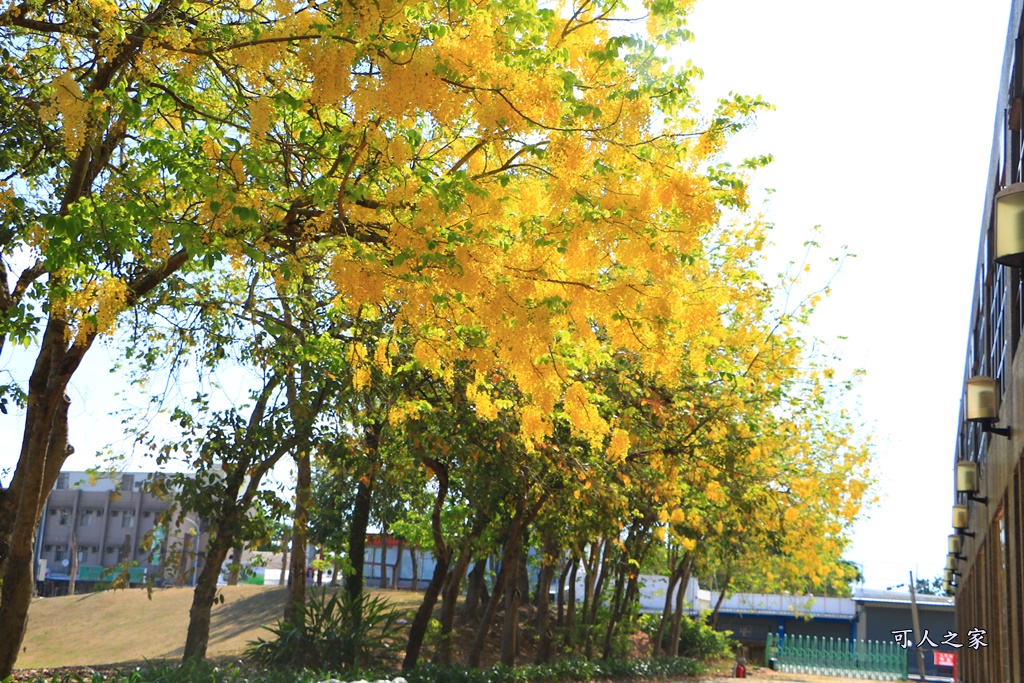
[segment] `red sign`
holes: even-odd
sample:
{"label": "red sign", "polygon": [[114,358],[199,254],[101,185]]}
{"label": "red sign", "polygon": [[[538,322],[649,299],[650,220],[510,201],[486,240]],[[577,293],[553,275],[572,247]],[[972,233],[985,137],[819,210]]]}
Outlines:
{"label": "red sign", "polygon": [[949,667],[954,667],[956,663],[956,652],[938,652],[934,652],[934,663],[936,666]]}

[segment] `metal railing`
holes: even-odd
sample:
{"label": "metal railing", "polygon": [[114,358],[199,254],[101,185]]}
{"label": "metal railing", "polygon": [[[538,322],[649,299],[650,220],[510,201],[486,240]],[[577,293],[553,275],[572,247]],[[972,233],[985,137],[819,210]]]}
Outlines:
{"label": "metal railing", "polygon": [[775,660],[775,668],[783,672],[852,677],[882,680],[907,680],[908,662],[906,651],[896,642],[869,641],[774,634],[768,633],[766,645],[766,663]]}

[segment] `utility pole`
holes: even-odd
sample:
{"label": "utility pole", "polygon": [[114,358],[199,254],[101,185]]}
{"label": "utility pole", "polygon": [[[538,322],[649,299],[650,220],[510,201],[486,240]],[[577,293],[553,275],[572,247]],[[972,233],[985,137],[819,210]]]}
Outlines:
{"label": "utility pole", "polygon": [[[921,631],[917,606],[914,575],[911,571],[909,584],[911,597],[912,611],[912,620],[915,636],[915,641],[919,644],[923,642],[922,632]],[[920,647],[915,645],[917,656],[921,682],[925,681],[925,672],[924,655]]]}

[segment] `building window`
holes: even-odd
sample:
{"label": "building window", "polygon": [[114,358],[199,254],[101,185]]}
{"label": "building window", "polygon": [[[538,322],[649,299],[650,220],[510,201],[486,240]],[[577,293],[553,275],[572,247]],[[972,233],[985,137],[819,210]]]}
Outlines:
{"label": "building window", "polygon": [[134,486],[134,475],[130,474],[122,474],[120,487],[122,491],[132,492]]}
{"label": "building window", "polygon": [[64,526],[68,524],[68,520],[70,515],[70,511],[66,508],[60,508],[58,512],[59,512],[59,525]]}
{"label": "building window", "polygon": [[69,488],[69,473],[59,473],[56,485],[56,489],[60,490],[64,490]]}
{"label": "building window", "polygon": [[54,561],[58,563],[62,562],[66,557],[66,546],[56,546],[54,549]]}
{"label": "building window", "polygon": [[122,514],[122,528],[128,528],[126,529],[134,528],[135,524],[135,512],[130,510],[126,511]]}
{"label": "building window", "polygon": [[81,518],[80,523],[80,527],[88,527],[92,526],[95,514],[93,510],[85,510]]}
{"label": "building window", "polygon": [[78,551],[78,561],[79,565],[87,564],[89,555],[88,548],[80,548]]}

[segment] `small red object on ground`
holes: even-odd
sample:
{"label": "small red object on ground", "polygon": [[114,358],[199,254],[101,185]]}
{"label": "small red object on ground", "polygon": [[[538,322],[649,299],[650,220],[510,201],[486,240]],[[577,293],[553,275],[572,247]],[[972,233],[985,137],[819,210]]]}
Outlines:
{"label": "small red object on ground", "polygon": [[746,678],[746,668],[744,664],[737,663],[734,672],[734,678]]}

